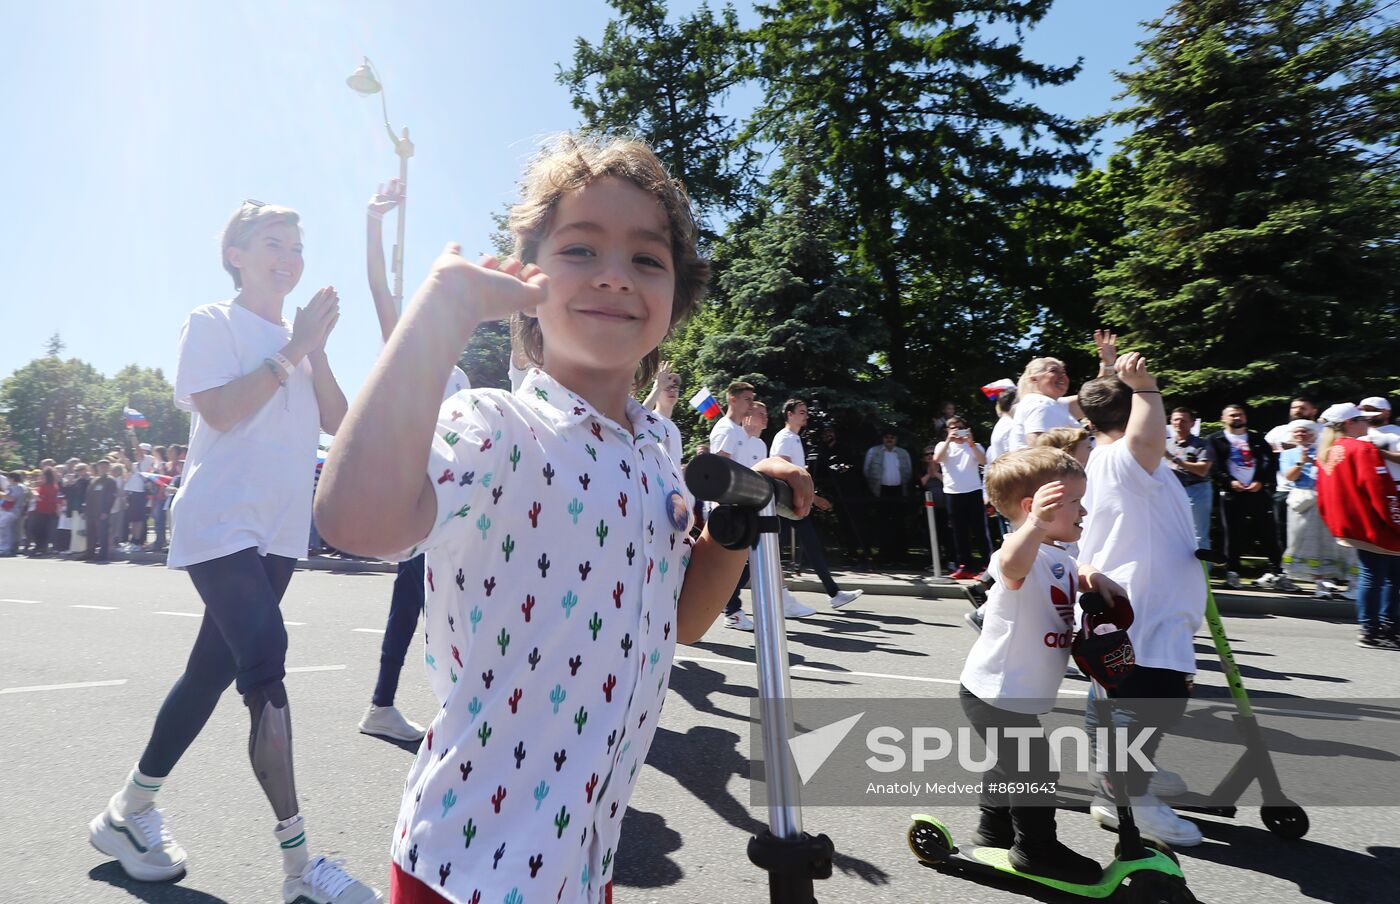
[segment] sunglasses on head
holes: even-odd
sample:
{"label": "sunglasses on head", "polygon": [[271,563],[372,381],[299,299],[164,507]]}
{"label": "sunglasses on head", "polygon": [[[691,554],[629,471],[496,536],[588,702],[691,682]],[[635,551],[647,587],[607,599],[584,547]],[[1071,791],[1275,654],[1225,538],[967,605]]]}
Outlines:
{"label": "sunglasses on head", "polygon": [[255,208],[255,209],[267,206],[265,202],[254,199],[244,199],[243,206]]}

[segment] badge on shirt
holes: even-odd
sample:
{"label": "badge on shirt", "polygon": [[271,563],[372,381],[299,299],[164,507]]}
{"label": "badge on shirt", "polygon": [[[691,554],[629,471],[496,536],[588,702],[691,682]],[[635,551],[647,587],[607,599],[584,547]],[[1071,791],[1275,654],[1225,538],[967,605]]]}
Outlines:
{"label": "badge on shirt", "polygon": [[1062,579],[1065,575],[1066,571],[1064,565],[1056,562],[1052,567],[1052,573],[1055,579]]}
{"label": "badge on shirt", "polygon": [[671,525],[678,532],[684,532],[689,528],[690,512],[684,496],[679,489],[673,488],[665,497],[666,514]]}

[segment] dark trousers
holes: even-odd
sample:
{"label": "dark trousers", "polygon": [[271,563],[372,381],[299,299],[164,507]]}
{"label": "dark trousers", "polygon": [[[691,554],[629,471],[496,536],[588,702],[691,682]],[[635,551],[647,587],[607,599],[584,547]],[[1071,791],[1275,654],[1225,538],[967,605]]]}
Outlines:
{"label": "dark trousers", "polygon": [[953,563],[969,568],[973,566],[973,544],[977,544],[985,554],[984,562],[989,561],[992,548],[987,526],[984,497],[981,489],[966,493],[946,494],[950,522]]}
{"label": "dark trousers", "polygon": [[29,518],[32,528],[33,547],[31,551],[32,555],[45,555],[48,551],[48,547],[55,539],[57,528],[58,514],[31,512]]}
{"label": "dark trousers", "polygon": [[818,576],[828,596],[834,596],[840,589],[831,576],[822,542],[810,516],[798,521],[782,520],[781,525],[784,534],[791,530],[795,535],[800,547],[802,558]]}
{"label": "dark trousers", "polygon": [[371,702],[376,706],[393,706],[402,668],[425,601],[424,581],[425,577],[424,555],[420,554],[412,559],[399,563],[393,587],[390,608],[382,643],[379,671]]}
{"label": "dark trousers", "polygon": [[1266,490],[1250,493],[1227,491],[1222,495],[1221,516],[1224,521],[1228,556],[1227,570],[1239,572],[1242,554],[1258,550],[1268,561],[1268,570],[1276,574],[1281,573],[1282,552],[1275,523],[1271,493]]}
{"label": "dark trousers", "polygon": [[90,510],[87,514],[87,535],[88,543],[85,558],[105,560],[110,558],[109,537],[111,517],[109,512],[95,513]]}
{"label": "dark trousers", "polygon": [[[1009,807],[1018,845],[1054,840],[1055,834],[1055,796],[1054,792],[1034,791],[1009,795],[989,790],[994,783],[1022,783],[1048,789],[1058,784],[1059,772],[1052,768],[1049,744],[1044,736],[1021,739],[1007,739],[1005,732],[1007,728],[1040,728],[1042,723],[1037,715],[1011,712],[988,704],[964,687],[960,687],[959,696],[963,710],[974,730],[986,745],[989,732],[996,734],[997,754],[995,763],[984,775],[979,802],[984,811],[1003,811]],[[1017,769],[1020,744],[1026,744],[1028,770]]]}
{"label": "dark trousers", "polygon": [[748,562],[746,561],[741,576],[724,609],[724,615],[730,615],[739,611],[741,607],[741,603],[739,594],[740,590],[748,586],[750,579],[750,572]]}
{"label": "dark trousers", "polygon": [[908,514],[904,486],[881,486],[878,510],[881,531],[880,550],[881,561],[894,562],[903,559],[908,551],[906,521]]}
{"label": "dark trousers", "polygon": [[279,607],[297,562],[294,558],[272,555],[260,556],[253,547],[223,557],[189,566],[188,572],[205,605],[205,614],[183,673],[170,690],[158,714],[149,742],[138,764],[142,773],[154,777],[167,776],[207,722],[225,689],[232,683],[245,698],[261,685],[283,680],[288,637]]}
{"label": "dark trousers", "polygon": [[[1113,701],[1113,720],[1116,727],[1127,728],[1131,732],[1147,727],[1157,728],[1140,748],[1144,757],[1155,763],[1155,753],[1161,742],[1165,730],[1176,724],[1185,712],[1189,697],[1188,674],[1171,670],[1137,665],[1109,696]],[[1129,758],[1125,771],[1128,795],[1135,796],[1146,795],[1150,776],[1133,758]],[[1095,707],[1096,688],[1091,685],[1089,702],[1086,708],[1086,726],[1092,743],[1099,723]]]}
{"label": "dark trousers", "polygon": [[1275,491],[1272,495],[1272,507],[1275,523],[1278,543],[1281,550],[1286,550],[1288,545],[1287,540],[1287,505],[1288,491]]}
{"label": "dark trousers", "polygon": [[143,491],[128,491],[126,495],[127,503],[126,515],[127,527],[126,537],[128,541],[141,546],[145,544],[147,533],[147,494]]}

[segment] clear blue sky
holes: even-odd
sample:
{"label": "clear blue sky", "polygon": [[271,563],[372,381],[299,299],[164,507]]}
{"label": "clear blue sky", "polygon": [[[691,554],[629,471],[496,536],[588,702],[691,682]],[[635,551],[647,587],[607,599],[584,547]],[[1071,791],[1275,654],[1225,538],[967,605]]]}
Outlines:
{"label": "clear blue sky", "polygon": [[[26,4],[5,2],[8,85],[0,111],[8,133],[0,153],[9,202],[0,229],[6,275],[3,308],[8,327],[0,341],[0,377],[42,354],[48,336],[60,332],[67,351],[109,375],[130,362],[163,369],[173,381],[179,327],[192,307],[232,296],[232,284],[220,265],[218,236],[225,220],[245,197],[285,204],[302,212],[307,270],[285,313],[328,283],[339,289],[343,314],[329,345],[330,359],[348,395],[361,385],[381,344],[364,277],[364,206],[377,183],[397,174],[397,160],[382,127],[378,100],[358,97],[343,81],[365,54],[373,60],[387,86],[390,117],[397,129],[407,124],[418,152],[411,162],[405,290],[410,295],[445,242],[459,240],[468,253],[487,249],[492,213],[511,200],[516,179],[540,137],[578,124],[565,91],[554,80],[557,64],[569,61],[577,35],[596,42],[611,10],[600,0],[513,0],[509,2],[191,2],[56,0]],[[1118,90],[1110,71],[1126,68],[1143,33],[1138,23],[1162,14],[1168,0],[1061,0],[1026,42],[1031,57],[1060,65],[1084,57],[1084,72],[1075,83],[1036,95],[1051,110],[1075,117],[1104,111]],[[673,9],[693,9],[691,0],[672,0]]]}

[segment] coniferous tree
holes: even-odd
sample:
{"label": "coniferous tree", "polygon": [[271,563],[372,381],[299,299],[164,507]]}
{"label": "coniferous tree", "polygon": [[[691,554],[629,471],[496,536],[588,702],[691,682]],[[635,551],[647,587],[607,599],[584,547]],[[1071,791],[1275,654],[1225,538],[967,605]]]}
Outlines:
{"label": "coniferous tree", "polygon": [[1348,398],[1400,389],[1400,338],[1396,288],[1400,278],[1400,189],[1396,140],[1400,122],[1400,27],[1385,21],[1372,0],[1196,0],[1178,3],[1157,23],[1132,72],[1122,77],[1130,105],[1111,117],[1135,130],[1124,140],[1118,165],[1130,167],[1139,188],[1123,197],[1124,233],[1100,271],[1104,316],[1126,332],[1125,343],[1150,355],[1173,389],[1207,407],[1237,399],[1271,402],[1303,389],[1325,398]]}

